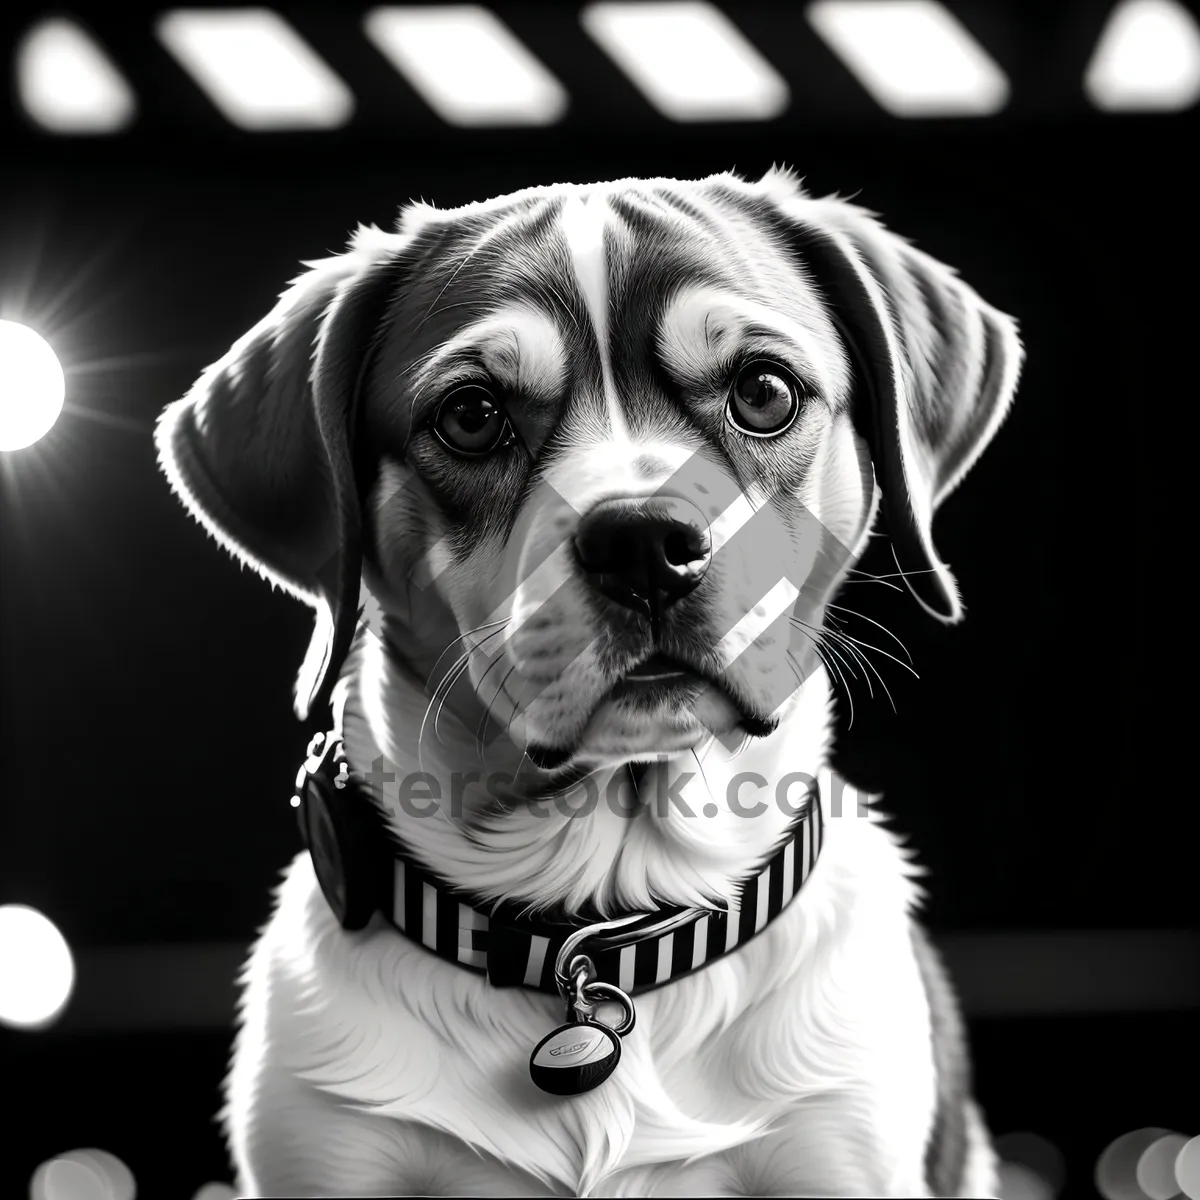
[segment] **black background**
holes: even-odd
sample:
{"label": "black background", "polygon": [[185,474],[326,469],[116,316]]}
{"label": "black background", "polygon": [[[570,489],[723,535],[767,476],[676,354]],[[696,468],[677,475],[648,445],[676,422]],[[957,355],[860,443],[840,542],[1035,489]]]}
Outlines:
{"label": "black background", "polygon": [[[659,119],[576,29],[573,6],[498,10],[571,88],[577,105],[562,129],[484,133],[445,129],[356,34],[357,10],[295,12],[294,21],[353,85],[363,104],[351,129],[312,136],[233,133],[149,37],[148,10],[78,7],[138,87],[146,116],[136,132],[111,139],[50,139],[8,116],[0,160],[0,316],[29,322],[51,340],[68,373],[67,411],[41,443],[0,461],[0,763],[0,902],[30,903],[53,917],[74,948],[247,941],[268,916],[269,887],[298,845],[287,797],[309,731],[293,721],[289,693],[310,629],[309,612],[236,567],[185,514],[156,470],[150,435],[154,416],[270,307],[301,261],[339,250],[357,221],[390,224],[402,202],[422,196],[444,208],[533,184],[642,175],[691,177],[731,168],[752,177],[778,161],[796,167],[813,193],[852,195],[1019,319],[1029,355],[1012,417],[936,521],[934,539],[959,578],[969,617],[952,630],[931,623],[908,596],[871,582],[849,585],[840,601],[890,628],[911,652],[921,680],[873,654],[896,705],[854,683],[854,721],[842,703],[836,766],[884,799],[931,869],[930,923],[936,933],[1197,928],[1191,711],[1194,341],[1199,244],[1193,186],[1195,114],[1111,115],[1088,110],[1077,82],[1108,6],[951,5],[1011,75],[1015,100],[998,118],[900,121],[881,113],[785,5],[730,10],[793,86],[793,107],[777,122],[683,127]],[[40,1158],[75,1144],[101,1144],[133,1165],[151,1195],[179,1194],[226,1173],[211,1117],[229,1034],[216,1031],[6,1034],[0,1041],[24,1105],[4,1170],[19,1190]],[[1150,1123],[1200,1133],[1183,1063],[1198,1050],[1195,1012],[981,1019],[974,1023],[981,1098],[996,1129],[1036,1128],[1067,1150],[1074,1194],[1087,1195],[1090,1163],[1112,1135]],[[894,653],[895,645],[861,619],[849,631]],[[894,570],[881,538],[863,568]],[[18,6],[4,17],[13,36],[37,10]]]}

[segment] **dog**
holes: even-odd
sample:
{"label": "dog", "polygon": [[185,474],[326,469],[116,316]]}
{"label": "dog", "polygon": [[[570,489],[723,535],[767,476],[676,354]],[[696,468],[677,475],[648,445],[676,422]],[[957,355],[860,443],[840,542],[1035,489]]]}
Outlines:
{"label": "dog", "polygon": [[[775,168],[754,182],[735,175],[538,187],[448,211],[412,203],[391,231],[359,226],[344,253],[307,264],[270,313],[162,414],[155,434],[161,467],[186,508],[224,548],[317,614],[295,697],[299,717],[336,715],[297,780],[340,805],[289,866],[247,967],[223,1119],[241,1187],[250,1195],[727,1196],[994,1196],[998,1164],[978,1105],[952,988],[918,923],[921,872],[874,806],[828,770],[834,691],[850,648],[831,634],[827,610],[883,514],[900,575],[923,609],[945,623],[964,615],[955,580],[931,541],[932,516],[994,436],[1012,401],[1024,355],[1016,326],[943,266],[840,197],[814,198],[790,169]],[[599,1082],[547,1055],[596,1055]],[[386,896],[362,899],[362,876],[371,874]],[[360,830],[331,851],[343,820]]]}

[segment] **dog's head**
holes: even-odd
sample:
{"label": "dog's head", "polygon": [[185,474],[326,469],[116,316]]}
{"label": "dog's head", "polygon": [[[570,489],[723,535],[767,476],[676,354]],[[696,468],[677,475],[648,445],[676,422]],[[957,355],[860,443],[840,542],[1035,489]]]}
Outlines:
{"label": "dog's head", "polygon": [[898,563],[912,592],[935,617],[955,622],[962,611],[954,580],[931,543],[932,516],[996,431],[1013,396],[1022,355],[1014,325],[942,266],[885,230],[869,213],[836,199],[811,199],[787,172],[773,171],[754,184],[726,174],[697,182],[658,180],[540,188],[451,211],[410,206],[393,233],[361,228],[345,254],[311,264],[272,310],[163,415],[157,442],[172,485],[209,530],[244,561],[318,610],[318,626],[297,692],[301,714],[330,686],[355,630],[362,579],[388,618],[390,650],[421,677],[442,679],[452,662],[466,671],[480,704],[540,766],[625,760],[688,749],[709,736],[769,734],[815,664],[824,605],[863,545],[880,498]]}

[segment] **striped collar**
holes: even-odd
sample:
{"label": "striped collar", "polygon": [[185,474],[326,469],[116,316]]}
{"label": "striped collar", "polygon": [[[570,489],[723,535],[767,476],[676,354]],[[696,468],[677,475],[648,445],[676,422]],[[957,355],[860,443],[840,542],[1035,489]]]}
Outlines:
{"label": "striped collar", "polygon": [[[447,961],[485,975],[495,987],[521,986],[559,995],[554,969],[556,956],[567,937],[586,926],[587,921],[538,917],[505,902],[492,904],[453,887],[425,868],[397,841],[349,771],[341,741],[332,735],[318,735],[297,780],[300,829],[326,898],[346,929],[362,928],[376,911],[401,933]],[[824,822],[815,782],[783,842],[743,883],[737,903],[727,909],[672,908],[655,911],[616,930],[591,936],[585,945],[600,980],[635,995],[686,975],[742,946],[784,910],[813,870],[823,842]]]}

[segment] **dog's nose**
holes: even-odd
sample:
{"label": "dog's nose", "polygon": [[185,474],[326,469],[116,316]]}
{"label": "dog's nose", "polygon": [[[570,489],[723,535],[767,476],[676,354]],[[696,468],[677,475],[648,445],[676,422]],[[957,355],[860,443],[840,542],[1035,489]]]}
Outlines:
{"label": "dog's nose", "polygon": [[574,537],[577,559],[595,587],[607,597],[627,607],[653,615],[690,593],[699,583],[711,562],[711,542],[707,520],[697,507],[682,497],[659,496],[614,498],[600,502],[583,519]]}

